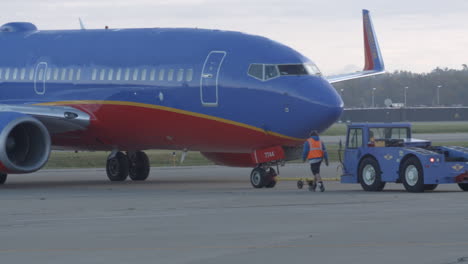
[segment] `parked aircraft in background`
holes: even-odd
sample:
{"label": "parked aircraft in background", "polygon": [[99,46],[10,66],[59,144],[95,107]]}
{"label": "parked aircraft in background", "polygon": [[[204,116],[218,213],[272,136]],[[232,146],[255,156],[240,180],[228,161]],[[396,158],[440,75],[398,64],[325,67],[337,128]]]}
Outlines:
{"label": "parked aircraft in background", "polygon": [[228,31],[180,28],[77,30],[40,31],[31,23],[18,22],[5,24],[0,29],[0,182],[4,183],[8,174],[35,172],[45,165],[52,149],[111,151],[107,161],[107,175],[111,181],[124,181],[129,175],[132,180],[146,180],[150,169],[148,158],[142,150],[155,149],[173,149],[198,151],[217,164],[255,167],[250,178],[254,187],[274,187],[272,165],[297,158],[304,140],[311,130],[324,131],[338,119],[343,109],[343,101],[330,83],[378,74],[384,71],[383,62],[368,11],[364,10],[365,69],[361,72],[331,77],[323,76],[314,62],[289,47],[263,37]]}

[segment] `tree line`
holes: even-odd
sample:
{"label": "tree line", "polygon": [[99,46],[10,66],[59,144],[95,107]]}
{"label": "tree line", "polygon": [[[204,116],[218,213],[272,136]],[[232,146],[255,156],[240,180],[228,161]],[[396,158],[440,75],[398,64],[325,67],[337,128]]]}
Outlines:
{"label": "tree line", "polygon": [[[444,68],[445,69],[437,68],[428,73],[414,73],[410,71],[397,71],[369,78],[358,79],[346,82],[338,83],[334,84],[334,86],[343,99],[346,108],[367,107],[385,107],[385,100],[389,99],[394,103],[399,103],[404,104],[406,94],[406,107],[413,107],[436,106],[468,106],[468,66],[464,63],[461,70]],[[374,97],[374,106],[372,104]]]}

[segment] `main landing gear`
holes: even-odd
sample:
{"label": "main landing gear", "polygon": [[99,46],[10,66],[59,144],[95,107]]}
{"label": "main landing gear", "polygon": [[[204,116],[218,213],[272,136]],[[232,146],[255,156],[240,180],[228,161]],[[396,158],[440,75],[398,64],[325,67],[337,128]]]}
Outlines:
{"label": "main landing gear", "polygon": [[271,188],[275,187],[276,183],[276,179],[275,178],[277,175],[276,171],[273,168],[260,165],[252,170],[250,178],[251,183],[254,188]]}
{"label": "main landing gear", "polygon": [[122,181],[126,180],[128,176],[135,181],[143,181],[147,179],[149,175],[150,169],[150,165],[148,157],[144,152],[140,151],[134,152],[128,152],[126,155],[122,152],[112,153],[109,157],[107,161],[106,168],[107,175],[110,181]]}

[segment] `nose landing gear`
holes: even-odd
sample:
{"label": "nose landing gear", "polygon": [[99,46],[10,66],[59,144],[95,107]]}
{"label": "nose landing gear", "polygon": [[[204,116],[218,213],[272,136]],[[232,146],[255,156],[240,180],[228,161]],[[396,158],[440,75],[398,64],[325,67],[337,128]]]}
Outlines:
{"label": "nose landing gear", "polygon": [[125,181],[129,175],[133,181],[143,181],[147,179],[149,175],[150,167],[149,159],[145,153],[141,151],[131,152],[127,153],[127,155],[122,152],[113,153],[109,156],[107,161],[106,168],[107,175],[110,181]]}
{"label": "nose landing gear", "polygon": [[265,187],[267,188],[271,188],[275,187],[276,183],[276,178],[277,174],[275,170],[274,169],[270,167],[264,168],[265,167],[260,165],[252,170],[250,178],[251,183],[254,188],[261,188]]}

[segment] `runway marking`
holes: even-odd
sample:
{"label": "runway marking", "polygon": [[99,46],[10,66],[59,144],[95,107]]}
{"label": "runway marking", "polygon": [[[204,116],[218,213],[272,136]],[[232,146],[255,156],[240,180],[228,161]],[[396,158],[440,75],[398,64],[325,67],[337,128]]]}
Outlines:
{"label": "runway marking", "polygon": [[408,242],[404,243],[398,242],[392,243],[371,243],[329,244],[315,244],[293,245],[256,245],[234,246],[195,246],[177,247],[131,248],[63,248],[37,249],[0,249],[0,253],[34,253],[67,252],[90,252],[113,251],[170,251],[193,250],[211,250],[216,249],[221,250],[238,249],[242,250],[259,249],[290,249],[313,248],[370,248],[396,246],[411,246],[415,247],[426,246],[468,246],[468,242],[443,242],[439,243],[421,242]]}

